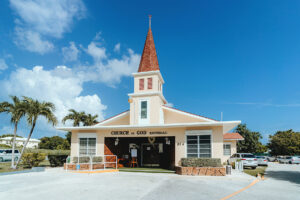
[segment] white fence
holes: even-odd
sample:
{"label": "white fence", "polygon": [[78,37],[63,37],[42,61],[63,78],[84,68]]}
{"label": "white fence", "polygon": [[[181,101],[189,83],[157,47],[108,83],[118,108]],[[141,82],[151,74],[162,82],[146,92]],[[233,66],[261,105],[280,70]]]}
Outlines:
{"label": "white fence", "polygon": [[75,171],[73,170],[79,171],[77,170],[83,171],[87,171],[104,170],[110,168],[118,169],[118,160],[116,155],[100,155],[90,156],[84,155],[86,156],[70,156],[66,159],[65,168],[66,171],[70,170]]}
{"label": "white fence", "polygon": [[241,161],[235,161],[235,170],[237,170],[241,172],[243,172],[244,168],[243,166],[243,162]]}

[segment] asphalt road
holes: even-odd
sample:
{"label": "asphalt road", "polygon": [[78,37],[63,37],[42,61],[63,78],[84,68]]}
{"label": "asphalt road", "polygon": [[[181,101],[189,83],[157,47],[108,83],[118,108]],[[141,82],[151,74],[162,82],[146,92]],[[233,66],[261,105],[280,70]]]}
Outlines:
{"label": "asphalt road", "polygon": [[[219,200],[249,185],[255,178],[243,173],[235,173],[231,176],[221,177],[210,177],[182,176],[171,174],[126,173],[128,172],[113,173],[91,174],[66,173],[61,169],[51,169],[44,172],[0,176],[0,199],[19,200],[41,200],[61,200],[80,200],[85,199],[92,200],[96,199],[107,200],[121,199],[148,200],[177,200],[182,199],[196,200],[206,199]],[[274,200],[279,199],[300,199],[299,193],[300,189],[300,165],[287,165],[271,164],[268,170],[267,180],[258,182],[253,186],[229,199],[263,199],[265,200],[270,199]]]}

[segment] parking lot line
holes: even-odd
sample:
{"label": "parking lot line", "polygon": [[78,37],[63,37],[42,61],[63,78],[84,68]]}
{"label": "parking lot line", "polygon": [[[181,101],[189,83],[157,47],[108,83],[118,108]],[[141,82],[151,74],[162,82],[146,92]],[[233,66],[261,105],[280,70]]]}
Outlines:
{"label": "parking lot line", "polygon": [[226,200],[234,196],[247,189],[251,187],[256,184],[256,183],[260,181],[260,179],[256,179],[247,186],[229,195],[221,199],[222,200]]}

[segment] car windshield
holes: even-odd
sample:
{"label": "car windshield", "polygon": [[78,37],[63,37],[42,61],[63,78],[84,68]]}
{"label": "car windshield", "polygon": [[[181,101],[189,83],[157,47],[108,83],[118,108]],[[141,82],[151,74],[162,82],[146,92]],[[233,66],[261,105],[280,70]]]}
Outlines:
{"label": "car windshield", "polygon": [[3,153],[4,151],[5,150],[0,150],[0,153]]}
{"label": "car windshield", "polygon": [[255,158],[255,156],[251,154],[242,154],[242,157],[245,158]]}
{"label": "car windshield", "polygon": [[256,158],[260,158],[263,159],[265,157],[261,156],[256,156]]}
{"label": "car windshield", "polygon": [[293,157],[286,157],[286,159],[291,159]]}

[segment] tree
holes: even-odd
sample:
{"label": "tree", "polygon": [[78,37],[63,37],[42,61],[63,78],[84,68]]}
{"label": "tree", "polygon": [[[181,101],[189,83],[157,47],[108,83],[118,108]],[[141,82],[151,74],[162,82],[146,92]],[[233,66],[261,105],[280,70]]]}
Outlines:
{"label": "tree", "polygon": [[16,164],[16,166],[18,166],[28,142],[29,141],[31,137],[37,122],[40,116],[45,117],[48,122],[48,123],[52,123],[53,126],[57,124],[57,120],[53,112],[55,111],[55,107],[53,103],[47,102],[40,102],[31,98],[27,97],[22,97],[25,99],[23,100],[26,105],[26,114],[27,122],[31,127],[28,137],[21,151],[21,154]]}
{"label": "tree", "polygon": [[98,124],[97,117],[98,119],[98,115],[94,115],[88,114],[84,116],[83,123],[84,126],[91,126],[96,124],[97,122]]}
{"label": "tree", "polygon": [[[0,138],[9,137],[14,137],[14,134],[4,134],[0,136]],[[17,135],[16,134],[16,138],[23,138],[21,136]]]}
{"label": "tree", "polygon": [[290,130],[284,131],[277,131],[273,136],[271,135],[269,136],[269,140],[268,147],[271,151],[271,154],[276,156],[279,155],[300,155],[300,133],[298,132],[294,132],[291,128]]}
{"label": "tree", "polygon": [[39,147],[37,148],[42,149],[61,150],[65,150],[69,149],[69,145],[67,140],[59,136],[55,136],[51,137],[44,137],[40,139]]}
{"label": "tree", "polygon": [[254,132],[250,130],[246,127],[246,124],[241,124],[236,128],[236,132],[238,132],[242,137],[243,135],[244,140],[240,141],[238,141],[237,146],[237,152],[248,153],[261,153],[265,152],[266,148],[264,146],[260,141],[262,138],[261,134],[258,132]]}
{"label": "tree", "polygon": [[64,117],[62,121],[64,125],[67,120],[72,120],[73,122],[73,126],[80,126],[80,124],[82,121],[83,123],[86,115],[84,112],[78,112],[73,109],[70,109],[69,111],[70,113],[66,116]]}
{"label": "tree", "polygon": [[19,98],[15,96],[11,96],[13,103],[5,102],[0,103],[0,113],[5,112],[11,115],[11,123],[14,124],[14,130],[12,146],[12,153],[11,168],[14,169],[17,167],[14,165],[15,157],[14,159],[15,147],[15,143],[16,141],[18,124],[23,116],[26,114],[27,108],[24,102],[19,99]]}

